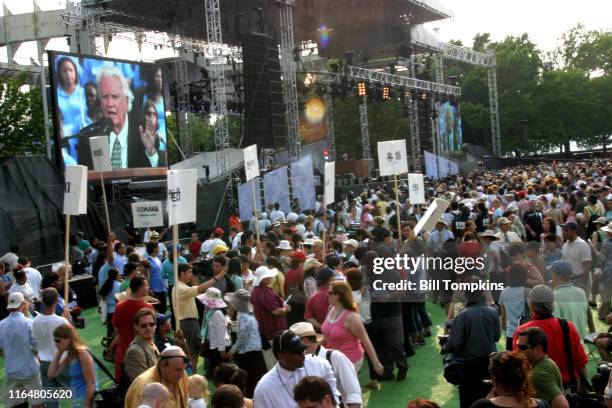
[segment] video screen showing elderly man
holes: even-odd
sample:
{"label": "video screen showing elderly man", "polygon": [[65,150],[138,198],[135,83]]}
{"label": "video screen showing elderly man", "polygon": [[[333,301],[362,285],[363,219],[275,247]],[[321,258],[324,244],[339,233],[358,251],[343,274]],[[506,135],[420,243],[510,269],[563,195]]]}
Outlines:
{"label": "video screen showing elderly man", "polygon": [[[127,81],[120,70],[109,62],[103,66],[98,73],[97,83],[100,99],[100,105],[102,116],[102,134],[108,134],[111,163],[113,169],[154,167],[160,167],[159,139],[156,128],[157,112],[145,112],[146,121],[142,122],[142,116],[133,111],[134,97]],[[79,164],[92,167],[89,138],[87,134],[79,137]],[[156,109],[152,104],[146,104],[148,109]]]}

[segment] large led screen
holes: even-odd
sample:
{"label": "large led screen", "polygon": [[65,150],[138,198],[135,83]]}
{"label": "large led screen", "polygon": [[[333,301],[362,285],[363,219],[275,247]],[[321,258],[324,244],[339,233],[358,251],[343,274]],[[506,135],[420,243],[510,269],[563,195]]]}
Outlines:
{"label": "large led screen", "polygon": [[439,137],[441,151],[460,151],[463,143],[462,138],[462,129],[460,113],[458,106],[447,101],[439,104],[438,115]]}
{"label": "large led screen", "polygon": [[50,79],[55,124],[56,140],[60,148],[55,151],[62,155],[59,161],[65,165],[83,164],[93,170],[89,139],[96,136],[108,136],[109,156],[113,171],[124,169],[143,169],[142,174],[146,175],[146,169],[167,167],[167,138],[164,95],[168,95],[164,71],[161,65],[131,62],[77,54],[63,53],[51,51],[49,55]]}

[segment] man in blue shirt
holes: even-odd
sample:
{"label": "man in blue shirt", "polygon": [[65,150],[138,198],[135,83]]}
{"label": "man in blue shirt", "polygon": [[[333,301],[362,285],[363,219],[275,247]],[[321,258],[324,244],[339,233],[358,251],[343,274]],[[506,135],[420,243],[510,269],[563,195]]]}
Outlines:
{"label": "man in blue shirt", "polygon": [[149,280],[151,289],[154,295],[160,302],[157,306],[157,312],[164,314],[166,311],[166,300],[167,288],[166,284],[163,280],[162,273],[162,264],[158,257],[159,251],[159,245],[155,242],[150,242],[146,244],[147,255],[146,260],[150,263]]}
{"label": "man in blue shirt", "polygon": [[27,402],[33,407],[42,407],[43,401],[39,399],[29,398],[20,399],[16,393],[23,391],[41,389],[42,385],[37,357],[38,347],[32,333],[32,320],[25,317],[24,313],[28,310],[29,306],[21,292],[14,292],[9,295],[7,309],[11,312],[9,316],[0,322],[0,351],[5,357],[4,378],[4,393],[3,398],[4,406],[11,407]]}

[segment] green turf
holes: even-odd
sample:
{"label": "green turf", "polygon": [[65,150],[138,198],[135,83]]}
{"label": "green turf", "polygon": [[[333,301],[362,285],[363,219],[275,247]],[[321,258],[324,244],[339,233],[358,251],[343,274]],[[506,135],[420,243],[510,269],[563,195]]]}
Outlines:
{"label": "green turf", "polygon": [[[434,323],[432,330],[432,337],[428,338],[426,346],[416,349],[416,355],[408,359],[410,366],[407,379],[400,383],[395,381],[382,382],[379,391],[371,391],[364,388],[364,407],[371,408],[404,408],[410,400],[417,398],[426,398],[438,402],[443,408],[455,408],[459,406],[457,389],[445,381],[442,375],[442,357],[439,352],[436,335],[443,334],[442,324],[444,320],[444,315],[441,308],[437,305],[429,303],[427,308]],[[77,330],[95,355],[102,361],[102,348],[100,341],[106,332],[106,328],[100,320],[96,309],[88,309],[83,314],[86,320],[86,328]],[[105,388],[111,385],[110,379],[99,369],[98,372],[99,388]],[[362,385],[368,383],[368,374],[367,365],[361,370],[360,381]],[[596,368],[596,362],[592,360],[589,363],[589,374],[593,375]],[[600,322],[596,320],[596,327],[600,332],[604,332],[608,329]],[[4,359],[0,357],[0,380],[4,375]],[[505,346],[505,339],[503,335],[498,345],[498,350],[503,350]],[[114,374],[114,365],[110,363],[104,363],[110,372]],[[200,362],[200,372],[203,366]]]}

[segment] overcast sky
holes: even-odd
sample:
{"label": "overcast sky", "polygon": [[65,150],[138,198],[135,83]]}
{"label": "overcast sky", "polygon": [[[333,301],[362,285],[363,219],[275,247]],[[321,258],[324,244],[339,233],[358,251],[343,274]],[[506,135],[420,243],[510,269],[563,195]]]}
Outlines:
{"label": "overcast sky", "polygon": [[[509,35],[520,35],[526,32],[542,51],[554,49],[561,34],[581,22],[589,29],[603,29],[612,30],[612,0],[584,0],[578,1],[558,0],[438,0],[454,13],[454,18],[429,24],[429,29],[439,27],[439,35],[441,40],[461,39],[466,46],[471,46],[474,34],[489,32],[494,41],[500,41]],[[139,59],[134,42],[118,39],[111,43],[108,56],[118,58]],[[14,14],[33,11],[32,0],[1,0]],[[145,61],[171,56],[168,50],[164,50],[164,55],[153,51],[151,46],[146,45],[141,56]],[[18,52],[17,59],[21,64],[29,63],[29,55],[36,56],[36,48],[31,46],[25,46]],[[65,5],[65,0],[38,0],[42,9],[52,9]],[[47,49],[67,50],[67,45],[64,39],[52,40]],[[0,60],[6,61],[5,49],[0,48]]]}
{"label": "overcast sky", "polygon": [[452,39],[461,39],[464,45],[471,46],[474,35],[478,33],[490,33],[493,41],[500,41],[509,35],[517,36],[523,33],[527,33],[540,50],[550,50],[556,48],[557,41],[562,34],[579,23],[583,24],[589,29],[603,29],[612,30],[612,0],[584,0],[578,1],[558,0],[443,0],[443,4],[454,12],[454,19],[438,22],[430,23],[429,28],[440,27],[439,34],[441,40],[446,42]]}

